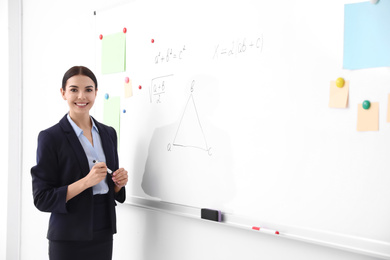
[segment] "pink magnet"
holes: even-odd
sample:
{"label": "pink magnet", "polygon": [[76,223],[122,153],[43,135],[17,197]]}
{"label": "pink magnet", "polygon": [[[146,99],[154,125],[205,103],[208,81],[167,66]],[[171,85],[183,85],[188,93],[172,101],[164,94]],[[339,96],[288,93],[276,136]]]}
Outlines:
{"label": "pink magnet", "polygon": [[129,83],[129,77],[125,77],[125,82],[128,83]]}

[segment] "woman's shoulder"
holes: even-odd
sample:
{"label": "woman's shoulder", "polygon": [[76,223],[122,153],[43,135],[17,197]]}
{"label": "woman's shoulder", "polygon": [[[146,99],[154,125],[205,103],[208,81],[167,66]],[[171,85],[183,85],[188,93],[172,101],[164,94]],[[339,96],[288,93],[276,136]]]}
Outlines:
{"label": "woman's shoulder", "polygon": [[58,123],[55,124],[41,131],[42,132],[54,133],[60,130],[60,124]]}
{"label": "woman's shoulder", "polygon": [[38,140],[42,142],[43,141],[49,142],[49,143],[54,141],[55,140],[59,137],[60,129],[59,124],[56,124],[48,128],[41,131],[40,132],[38,136]]}
{"label": "woman's shoulder", "polygon": [[45,129],[40,131],[39,136],[41,138],[45,137],[45,139],[53,139],[60,138],[61,134],[61,133],[65,132],[65,129],[69,127],[66,124],[67,121],[64,121],[64,118],[66,119],[66,117],[63,117],[59,122]]}

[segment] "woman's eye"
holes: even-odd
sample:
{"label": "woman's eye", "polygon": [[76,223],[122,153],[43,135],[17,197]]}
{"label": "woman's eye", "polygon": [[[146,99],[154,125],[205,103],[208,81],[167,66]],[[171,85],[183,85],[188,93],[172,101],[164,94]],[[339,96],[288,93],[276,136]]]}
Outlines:
{"label": "woman's eye", "polygon": [[73,88],[69,90],[72,92],[77,92],[77,89]]}

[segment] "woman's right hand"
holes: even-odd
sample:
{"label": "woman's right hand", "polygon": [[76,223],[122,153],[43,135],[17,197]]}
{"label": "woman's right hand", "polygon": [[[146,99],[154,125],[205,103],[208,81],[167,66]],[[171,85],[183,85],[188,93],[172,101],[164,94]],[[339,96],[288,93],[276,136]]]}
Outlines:
{"label": "woman's right hand", "polygon": [[105,178],[106,178],[107,172],[107,167],[105,163],[103,162],[99,162],[94,165],[88,174],[88,175],[81,179],[69,185],[68,185],[66,198],[66,202],[67,202],[88,188],[89,188],[97,184]]}
{"label": "woman's right hand", "polygon": [[107,167],[105,163],[103,162],[99,162],[94,165],[88,174],[85,178],[87,187],[91,187],[97,184],[102,181],[106,177],[107,173]]}

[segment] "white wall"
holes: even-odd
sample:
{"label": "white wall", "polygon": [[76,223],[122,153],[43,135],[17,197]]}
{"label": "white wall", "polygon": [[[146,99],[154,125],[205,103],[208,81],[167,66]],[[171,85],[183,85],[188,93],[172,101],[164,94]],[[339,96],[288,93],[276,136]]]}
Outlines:
{"label": "white wall", "polygon": [[[0,57],[2,57],[0,60],[0,74],[1,84],[2,102],[0,102],[0,122],[5,123],[5,128],[2,129],[2,137],[7,141],[0,146],[0,158],[2,158],[2,170],[3,168],[2,181],[4,183],[8,183],[8,139],[3,137],[8,137],[8,66],[8,0],[0,0],[0,35],[2,35],[2,39],[0,42]],[[1,210],[0,213],[0,260],[6,260],[6,245],[7,211]],[[2,187],[0,190],[0,208],[5,210],[7,207],[8,189],[7,185],[2,185]]]}
{"label": "white wall", "polygon": [[30,169],[35,163],[35,158],[38,132],[58,122],[67,111],[68,107],[61,97],[60,92],[62,77],[66,70],[74,65],[84,65],[94,70],[95,61],[94,42],[94,17],[93,12],[97,6],[105,6],[119,1],[82,1],[76,0],[62,1],[39,0],[35,1],[23,0],[23,116],[24,120],[23,145],[22,198],[21,251],[21,259],[47,259],[47,243],[46,236],[49,214],[40,212],[33,206]]}
{"label": "white wall", "polygon": [[9,118],[7,126],[8,128],[8,165],[13,167],[8,170],[7,193],[7,205],[6,212],[7,216],[6,255],[6,259],[19,259],[20,255],[20,241],[21,207],[21,191],[22,159],[21,155],[22,147],[22,113],[21,109],[22,105],[22,31],[22,0],[9,0],[8,3],[8,77],[8,112]]}
{"label": "white wall", "polygon": [[[95,70],[94,39],[99,36],[94,31],[94,20],[93,11],[122,1],[69,0],[63,1],[37,0],[35,1],[23,0],[23,123],[24,127],[23,138],[22,201],[21,250],[21,259],[47,259],[47,242],[46,237],[48,214],[40,212],[33,206],[30,169],[35,163],[36,140],[39,131],[56,123],[67,111],[67,106],[60,96],[59,90],[63,73],[72,65],[85,65]],[[142,260],[167,259],[171,260],[212,259],[319,259],[368,260],[372,258],[341,251],[237,229],[216,224],[133,207],[128,205],[118,205],[118,233],[115,237],[114,250],[114,259],[135,259]]]}
{"label": "white wall", "polygon": [[23,92],[24,114],[23,153],[23,175],[22,188],[23,192],[22,201],[23,208],[22,225],[21,259],[47,259],[47,245],[46,234],[49,214],[40,212],[33,206],[30,169],[35,163],[35,158],[38,132],[58,122],[67,111],[67,106],[61,97],[60,92],[62,77],[65,71],[73,65],[84,65],[93,68],[94,63],[93,44],[93,11],[94,1],[50,1],[46,0],[34,1],[23,1],[23,53],[24,57],[23,62],[24,73],[23,77],[24,87]]}

